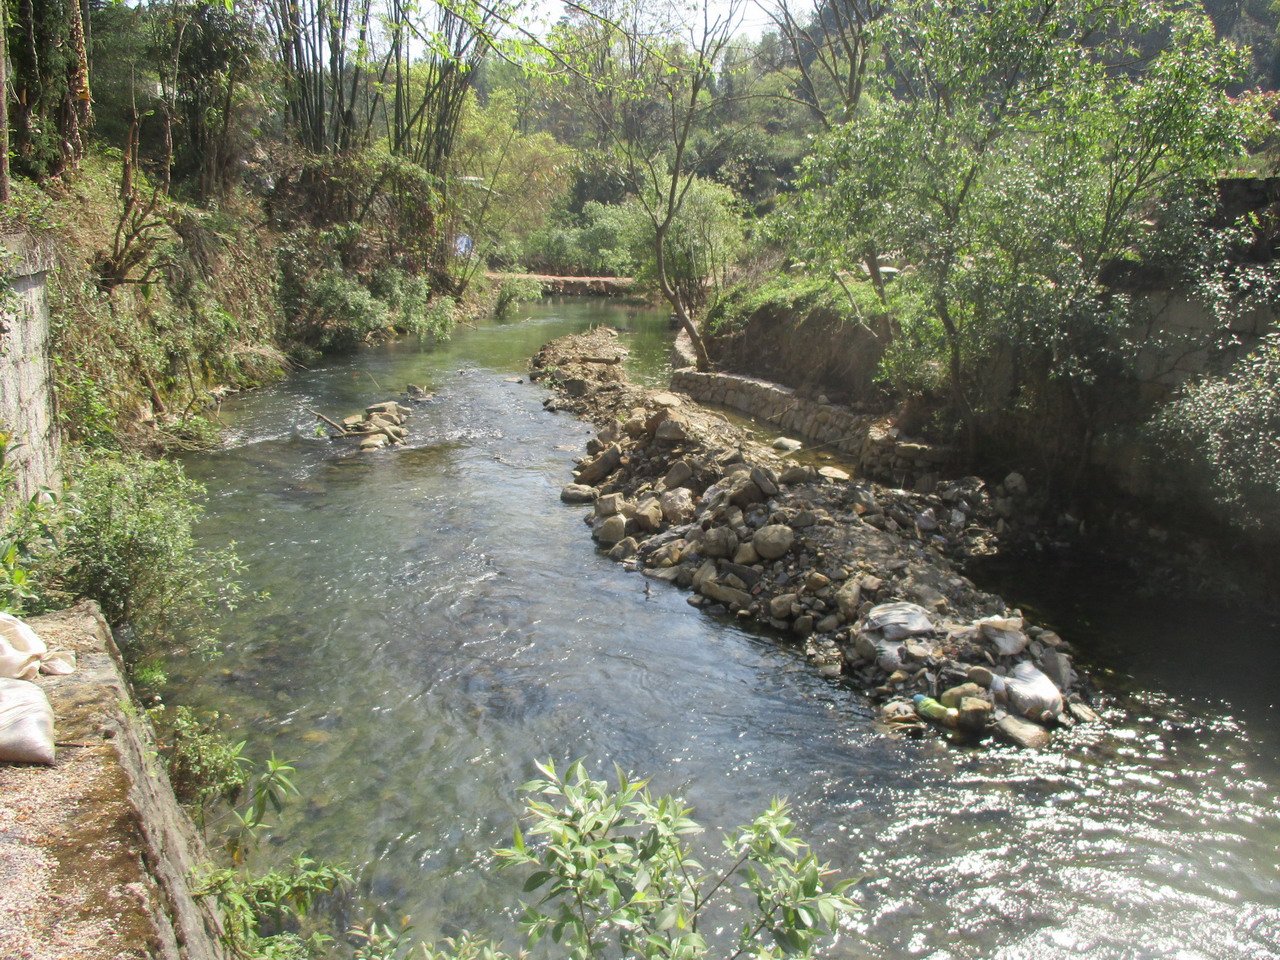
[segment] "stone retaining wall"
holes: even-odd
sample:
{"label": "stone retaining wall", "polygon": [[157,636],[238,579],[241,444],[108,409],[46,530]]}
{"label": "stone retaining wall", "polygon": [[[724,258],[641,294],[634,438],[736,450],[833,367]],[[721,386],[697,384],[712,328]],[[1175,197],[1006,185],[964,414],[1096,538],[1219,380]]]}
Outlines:
{"label": "stone retaining wall", "polygon": [[[14,855],[14,870],[0,874],[23,891],[25,909],[13,917],[0,910],[0,955],[50,960],[228,960],[220,941],[220,920],[207,900],[196,900],[190,893],[191,878],[210,858],[188,817],[176,800],[158,756],[151,726],[134,702],[111,632],[94,603],[83,603],[68,610],[31,619],[29,623],[52,650],[74,652],[77,667],[71,675],[38,678],[55,711],[56,765],[0,764],[0,840]],[[24,846],[37,855],[23,857]],[[0,851],[0,866],[9,854]]]}
{"label": "stone retaining wall", "polygon": [[809,446],[850,457],[861,474],[899,487],[928,487],[955,459],[950,448],[908,441],[886,417],[858,413],[839,405],[799,396],[794,389],[756,378],[716,372],[700,373],[693,369],[679,369],[672,374],[671,387],[701,403],[723,406],[778,426],[784,433],[805,440]]}
{"label": "stone retaining wall", "polygon": [[9,433],[11,447],[5,458],[15,474],[17,495],[26,501],[43,487],[57,489],[60,485],[60,438],[53,419],[53,403],[48,353],[49,317],[45,278],[52,266],[53,250],[50,239],[18,234],[0,237],[0,266],[8,287],[0,293],[0,428]]}

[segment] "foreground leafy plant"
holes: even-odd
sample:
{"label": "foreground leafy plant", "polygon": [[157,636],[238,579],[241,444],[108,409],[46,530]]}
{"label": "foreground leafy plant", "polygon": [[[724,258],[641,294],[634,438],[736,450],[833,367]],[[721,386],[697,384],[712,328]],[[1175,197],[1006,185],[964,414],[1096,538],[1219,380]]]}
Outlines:
{"label": "foreground leafy plant", "polygon": [[[518,827],[511,847],[495,851],[507,867],[532,867],[524,891],[543,891],[540,901],[525,905],[521,921],[530,949],[547,937],[560,946],[555,954],[583,959],[604,956],[693,960],[715,953],[728,958],[810,958],[821,937],[837,932],[840,917],[857,909],[845,894],[850,882],[829,883],[831,874],[795,836],[785,803],[776,800],[767,812],[725,837],[722,862],[708,866],[696,858],[687,840],[702,831],[681,802],[672,796],[652,797],[644,781],[631,781],[619,768],[616,787],[590,778],[581,762],[572,763],[563,775],[550,762],[536,764],[544,776],[524,784],[530,836],[542,841],[531,847]],[[428,960],[502,960],[506,955],[489,942],[466,936],[446,943],[444,949],[421,947]],[[742,917],[735,935],[707,938],[712,916],[718,927],[733,913]]]}

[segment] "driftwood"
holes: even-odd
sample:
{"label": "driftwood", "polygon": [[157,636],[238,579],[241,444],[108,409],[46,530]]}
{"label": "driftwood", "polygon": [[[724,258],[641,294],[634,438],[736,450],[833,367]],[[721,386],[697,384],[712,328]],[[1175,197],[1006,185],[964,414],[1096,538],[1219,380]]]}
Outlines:
{"label": "driftwood", "polygon": [[349,430],[344,426],[338,423],[321,413],[309,407],[303,407],[304,411],[313,415],[335,429],[339,432],[338,437],[345,437],[356,436],[363,435]]}

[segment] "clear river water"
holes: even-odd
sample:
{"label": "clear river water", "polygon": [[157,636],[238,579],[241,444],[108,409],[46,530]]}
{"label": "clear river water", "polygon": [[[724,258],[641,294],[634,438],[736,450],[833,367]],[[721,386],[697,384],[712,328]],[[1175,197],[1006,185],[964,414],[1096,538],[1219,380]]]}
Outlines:
{"label": "clear river water", "polygon": [[[1106,728],[1076,728],[1043,754],[892,739],[873,730],[869,705],[843,683],[818,677],[793,644],[693,610],[679,590],[642,579],[596,552],[578,508],[557,499],[591,430],[570,416],[543,411],[544,388],[523,381],[528,358],[547,340],[603,321],[627,330],[634,376],[660,378],[666,357],[665,314],[597,302],[539,303],[515,321],[460,328],[446,344],[397,343],[363,350],[223,404],[230,439],[222,449],[186,458],[187,470],[210,490],[201,539],[213,546],[236,540],[251,586],[268,594],[226,618],[219,659],[173,662],[168,700],[216,710],[253,756],[294,760],[302,795],[277,818],[261,859],[305,853],[351,864],[357,888],[331,907],[341,925],[373,915],[412,918],[414,933],[430,939],[467,929],[510,936],[522,878],[496,869],[490,848],[507,843],[520,809],[516,786],[533,775],[533,758],[586,759],[601,776],[618,764],[685,798],[712,839],[784,795],[820,857],[861,882],[854,890],[862,906],[829,955],[864,958],[1250,958],[1280,958],[1280,633],[1275,624],[1219,611],[1152,604],[1089,570],[1006,571],[994,585],[1056,627],[1110,678]],[[409,382],[436,390],[435,402],[416,407],[407,448],[367,455],[317,437],[309,406],[339,418],[402,391]]]}

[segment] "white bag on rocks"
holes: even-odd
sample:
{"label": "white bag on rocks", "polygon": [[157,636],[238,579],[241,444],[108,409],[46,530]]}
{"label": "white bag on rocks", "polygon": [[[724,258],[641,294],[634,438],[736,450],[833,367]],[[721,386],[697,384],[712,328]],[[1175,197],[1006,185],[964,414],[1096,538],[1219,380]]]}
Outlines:
{"label": "white bag on rocks", "polygon": [[31,627],[20,619],[9,614],[0,613],[0,678],[34,680],[38,673],[57,675],[66,675],[74,672],[74,655],[65,651],[50,653],[45,643]]}
{"label": "white bag on rocks", "polygon": [[32,680],[38,675],[41,662],[47,652],[47,645],[25,622],[9,614],[0,613],[0,677],[13,679]]}
{"label": "white bag on rocks", "polygon": [[1021,617],[1010,617],[990,616],[974,622],[984,637],[993,644],[1000,656],[1016,656],[1026,648],[1029,642],[1028,636],[1023,632],[1024,622]]}
{"label": "white bag on rocks", "polygon": [[867,629],[880,631],[884,639],[889,641],[900,640],[912,636],[934,632],[934,627],[923,607],[907,602],[894,602],[877,605],[868,612],[866,623]]}
{"label": "white bag on rocks", "polygon": [[52,709],[45,694],[38,686],[28,681],[0,678],[0,761],[54,764],[55,752]]}
{"label": "white bag on rocks", "polygon": [[1049,720],[1058,716],[1063,711],[1063,701],[1060,692],[1052,680],[1027,660],[1017,664],[1008,677],[994,676],[992,690],[998,693],[1003,692],[1007,699],[1012,712],[1035,721]]}

